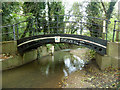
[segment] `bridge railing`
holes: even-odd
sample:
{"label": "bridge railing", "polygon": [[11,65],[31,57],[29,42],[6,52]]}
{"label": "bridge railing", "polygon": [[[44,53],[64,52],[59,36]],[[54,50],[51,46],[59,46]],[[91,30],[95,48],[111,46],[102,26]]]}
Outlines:
{"label": "bridge railing", "polygon": [[[114,43],[114,41],[119,41],[120,39],[120,34],[119,36],[120,30],[120,21],[115,20],[114,23],[113,36],[112,42],[113,41]],[[115,39],[115,31],[116,33],[116,40]]]}
{"label": "bridge railing", "polygon": [[30,18],[25,21],[20,22],[12,25],[2,26],[2,36],[3,40],[15,40],[31,36],[39,35],[52,34],[73,34],[89,36],[99,38],[108,40],[107,39],[107,27],[110,22],[107,20],[99,18],[97,18],[89,16],[72,15],[56,15],[52,16],[46,16],[35,18]]}

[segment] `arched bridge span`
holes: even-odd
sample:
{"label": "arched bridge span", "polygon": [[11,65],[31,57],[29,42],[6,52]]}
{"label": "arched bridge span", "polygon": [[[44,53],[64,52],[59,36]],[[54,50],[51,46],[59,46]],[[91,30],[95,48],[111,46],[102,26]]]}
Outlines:
{"label": "arched bridge span", "polygon": [[[108,25],[110,22],[109,20],[98,18],[90,16],[71,15],[70,15],[55,15],[51,16],[47,16],[32,18],[27,19],[26,21],[22,21],[18,23],[12,25],[2,26],[2,39],[6,41],[11,40],[17,40],[18,50],[20,52],[22,52],[36,48],[44,44],[55,43],[67,43],[79,45],[84,46],[91,49],[95,50],[98,53],[102,55],[106,54],[107,39]],[[10,31],[6,33],[6,30],[8,30]],[[114,30],[115,32],[115,27]],[[114,38],[114,33],[113,36]]]}
{"label": "arched bridge span", "polygon": [[20,52],[24,52],[28,50],[34,49],[38,47],[43,45],[43,44],[58,43],[66,43],[78,45],[84,46],[91,49],[96,51],[98,53],[102,55],[106,54],[106,50],[107,42],[108,41],[104,40],[98,38],[86,36],[80,35],[64,34],[50,34],[48,35],[41,35],[33,36],[25,38],[24,38],[17,40],[18,50]]}

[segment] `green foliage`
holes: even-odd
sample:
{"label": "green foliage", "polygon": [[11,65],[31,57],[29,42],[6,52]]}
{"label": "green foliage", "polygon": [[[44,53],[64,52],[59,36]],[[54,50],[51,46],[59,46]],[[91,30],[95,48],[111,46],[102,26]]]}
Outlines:
{"label": "green foliage", "polygon": [[53,44],[54,48],[55,46],[55,51],[62,50],[63,49],[74,48],[78,48],[78,46],[76,45],[64,43],[60,43],[56,44]]}
{"label": "green foliage", "polygon": [[82,9],[83,7],[82,8],[82,3],[76,2],[74,2],[72,8],[71,8],[69,13],[71,13],[73,15],[82,15],[82,11],[83,13]]}
{"label": "green foliage", "polygon": [[119,90],[120,88],[120,80],[117,86],[117,89]]}
{"label": "green foliage", "polygon": [[89,2],[89,3],[86,8],[86,12],[88,16],[96,17],[100,18],[98,17],[102,17],[102,10],[101,3],[99,2]]}
{"label": "green foliage", "polygon": [[95,58],[95,53],[97,53],[93,50],[88,50],[88,53],[87,51],[85,55],[89,57],[88,59],[90,60]]}
{"label": "green foliage", "polygon": [[13,19],[16,17],[16,14],[12,15],[12,13],[16,13],[20,12],[21,8],[18,6],[22,3],[16,2],[3,2],[2,5],[2,25],[12,24],[14,23],[10,20]]}
{"label": "green foliage", "polygon": [[115,2],[110,2],[109,7],[106,13],[106,18],[109,20],[111,18],[114,7],[117,1],[113,1]]}
{"label": "green foliage", "polygon": [[[115,20],[118,20],[118,13],[114,7],[113,10],[113,11],[110,17],[111,17],[110,20],[110,22],[112,23],[108,24],[108,40],[111,41],[112,41],[113,35],[114,23]],[[117,31],[118,29],[118,24],[117,22],[116,29]],[[116,33],[115,36],[116,38]]]}
{"label": "green foliage", "polygon": [[95,53],[97,53],[93,50],[91,50],[89,51],[90,55],[90,59],[96,58],[95,57]]}
{"label": "green foliage", "polygon": [[[64,5],[63,7],[62,2],[47,2],[48,10],[48,22],[52,23],[48,26],[50,27],[54,27],[58,26],[60,28],[58,28],[60,32],[58,33],[63,33],[64,31],[63,26],[64,28],[64,23],[53,23],[56,22],[63,22],[64,18],[64,16],[60,16],[58,17],[55,15],[64,15]],[[57,28],[50,28],[50,33],[57,33]]]}
{"label": "green foliage", "polygon": [[[94,17],[106,19],[111,20],[112,15],[113,17],[113,13],[114,7],[116,3],[117,2],[102,2],[103,3],[105,7],[102,6],[101,2],[90,2],[87,6],[86,11],[87,15],[89,16],[93,16]],[[94,23],[90,25],[86,25],[86,26],[90,31],[91,36],[100,37],[101,39],[103,31],[103,26],[102,28],[103,24],[103,22],[104,21],[100,20],[95,19],[97,20],[88,19],[87,22],[92,23]],[[113,27],[110,27],[114,25],[112,24],[108,25],[108,23],[106,23],[106,27],[108,27],[108,40],[111,40],[113,35],[112,34],[112,30],[114,29],[110,29]],[[112,18],[112,22],[114,22],[115,18],[113,20]],[[105,11],[105,17],[103,14]],[[102,27],[100,27],[96,26],[99,25]],[[97,32],[98,33],[94,32],[95,31],[98,30]],[[97,24],[97,25],[93,25],[93,24]],[[91,30],[92,28],[93,30],[92,32]],[[94,35],[96,34],[100,34],[98,35]]]}
{"label": "green foliage", "polygon": [[[82,3],[76,2],[74,2],[70,10],[69,10],[68,14],[72,15],[76,15],[77,16],[66,17],[65,20],[68,21],[72,21],[70,20],[77,22],[79,23],[68,23],[70,24],[66,25],[66,32],[70,34],[75,34],[79,28],[80,27],[78,27],[80,23],[79,22],[83,21],[82,20],[82,17],[79,16],[82,16],[83,10],[82,11],[83,8]],[[83,29],[82,27],[81,29]]]}
{"label": "green foliage", "polygon": [[110,19],[111,23],[107,26],[109,27],[108,30],[108,40],[111,41],[112,41],[113,35],[114,24],[114,20],[116,19],[112,18]]}
{"label": "green foliage", "polygon": [[[44,33],[44,34],[49,32],[56,33],[57,29],[55,28],[54,27],[53,29],[49,27],[64,26],[63,24],[59,23],[58,24],[53,22],[60,21],[62,22],[64,18],[63,16],[57,17],[54,15],[59,15],[64,14],[64,7],[63,7],[61,2],[46,2],[48,3],[42,2],[25,2],[23,5],[23,11],[25,15],[29,15],[30,13],[30,16],[26,19],[28,20],[27,27],[24,31],[23,35],[21,36],[22,38],[26,36],[27,35],[29,35],[26,33],[30,33],[29,34],[30,37],[33,33],[32,29],[34,29],[36,32],[38,27],[39,34],[40,32],[41,34]],[[47,13],[46,8],[48,5],[48,11]],[[49,25],[48,26],[48,22],[53,23]],[[44,17],[48,14],[48,20],[47,17]],[[36,20],[38,24],[36,24],[35,26]],[[48,28],[50,28],[50,31],[48,31]],[[30,32],[28,31],[31,30]]]}
{"label": "green foliage", "polygon": [[34,17],[35,15],[36,18],[41,16],[42,15],[43,15],[45,7],[45,2],[24,2],[23,7],[23,12],[26,14],[32,13]]}
{"label": "green foliage", "polygon": [[[22,3],[14,2],[3,2],[2,5],[2,24],[3,26],[13,24],[15,23],[13,22],[17,23],[15,22],[17,13],[20,12],[21,8],[18,6]],[[2,33],[5,33],[12,32],[12,28],[10,27],[6,28],[4,28],[2,29]],[[6,34],[3,36],[3,40],[8,40],[12,38],[11,36],[13,35],[9,34]],[[14,13],[16,14],[13,14]]]}
{"label": "green foliage", "polygon": [[2,8],[1,10],[0,8],[0,13],[3,12]]}
{"label": "green foliage", "polygon": [[[2,3],[2,11],[3,11],[2,15],[3,17],[2,21],[3,26],[9,24],[9,25],[12,24],[18,23],[18,22],[27,20],[27,22],[21,23],[20,23],[18,27],[19,29],[19,33],[24,33],[19,37],[22,38],[27,36],[31,36],[33,34],[33,30],[37,31],[36,30],[38,27],[39,34],[44,34],[46,33],[48,28],[47,23],[50,21],[45,17],[49,11],[48,12],[46,11],[47,3],[45,2],[25,2],[21,3],[17,2],[4,2],[6,3]],[[53,3],[48,2],[50,3],[50,7],[47,9],[51,9],[50,14],[51,12],[50,16],[55,15],[59,15],[64,14],[64,8],[61,2],[51,2]],[[3,33],[13,32],[13,28],[11,27],[9,28],[3,28]],[[8,40],[14,37],[13,36],[12,34],[10,35],[7,34],[3,36],[4,41],[5,40]],[[62,22],[64,18],[64,16],[60,16],[59,18],[58,16],[58,21],[61,21]],[[53,22],[57,21],[57,17],[55,17],[51,18],[55,20],[52,20],[52,22]],[[64,24],[58,23],[58,26],[63,26],[64,28]],[[57,23],[53,24],[52,23],[52,27],[57,26]],[[56,30],[58,29],[52,29],[55,34],[56,32]],[[37,20],[38,24],[35,25],[35,24]],[[62,32],[64,31],[61,28]],[[7,30],[10,29],[9,31]],[[21,28],[22,27],[24,28]]]}
{"label": "green foliage", "polygon": [[[45,2],[24,2],[22,7],[23,9],[23,13],[28,16],[26,19],[27,21],[28,19],[27,25],[24,31],[22,36],[20,37],[22,38],[26,36],[30,36],[34,33],[33,28],[36,29],[36,27],[42,27],[38,24],[37,25],[37,26],[34,25],[34,24],[36,21],[36,19],[39,24],[41,21],[41,20],[39,20],[40,17],[46,14],[45,13],[44,10],[45,12]],[[44,18],[41,19],[44,20],[46,19]]]}
{"label": "green foliage", "polygon": [[[89,18],[88,17],[87,22],[92,24],[85,25],[88,29],[90,31],[90,35],[93,37],[101,37],[102,35],[102,23],[103,25],[102,20],[98,19]],[[102,18],[102,10],[101,3],[99,2],[92,2],[88,3],[88,4],[86,8],[87,17],[88,16],[97,17],[98,18]]]}

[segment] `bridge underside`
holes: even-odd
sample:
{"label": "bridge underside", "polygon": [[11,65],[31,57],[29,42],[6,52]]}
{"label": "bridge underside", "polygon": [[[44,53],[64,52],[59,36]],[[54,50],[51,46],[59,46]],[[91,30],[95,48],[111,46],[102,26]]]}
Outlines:
{"label": "bridge underside", "polygon": [[43,35],[33,36],[25,38],[18,40],[17,39],[18,50],[21,54],[22,53],[29,50],[33,49],[37,49],[36,48],[45,44],[60,43],[66,43],[73,44],[86,47],[90,49],[94,50],[98,53],[102,55],[106,54],[106,50],[107,42],[106,40],[99,39],[94,37],[90,37],[81,35],[77,35],[61,34],[52,34],[48,35]]}

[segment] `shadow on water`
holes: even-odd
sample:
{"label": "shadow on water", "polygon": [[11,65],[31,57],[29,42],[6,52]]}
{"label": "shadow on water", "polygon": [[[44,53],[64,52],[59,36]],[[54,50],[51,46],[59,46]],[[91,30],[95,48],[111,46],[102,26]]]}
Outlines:
{"label": "shadow on water", "polygon": [[71,55],[68,51],[70,50],[61,50],[63,51],[59,51],[55,52],[53,56],[48,56],[40,58],[38,61],[36,60],[28,64],[21,66],[21,67],[10,70],[4,71],[3,74],[3,88],[58,88],[59,83],[63,77],[64,77],[75,71],[80,70],[84,67],[85,62],[78,57],[74,55]]}

